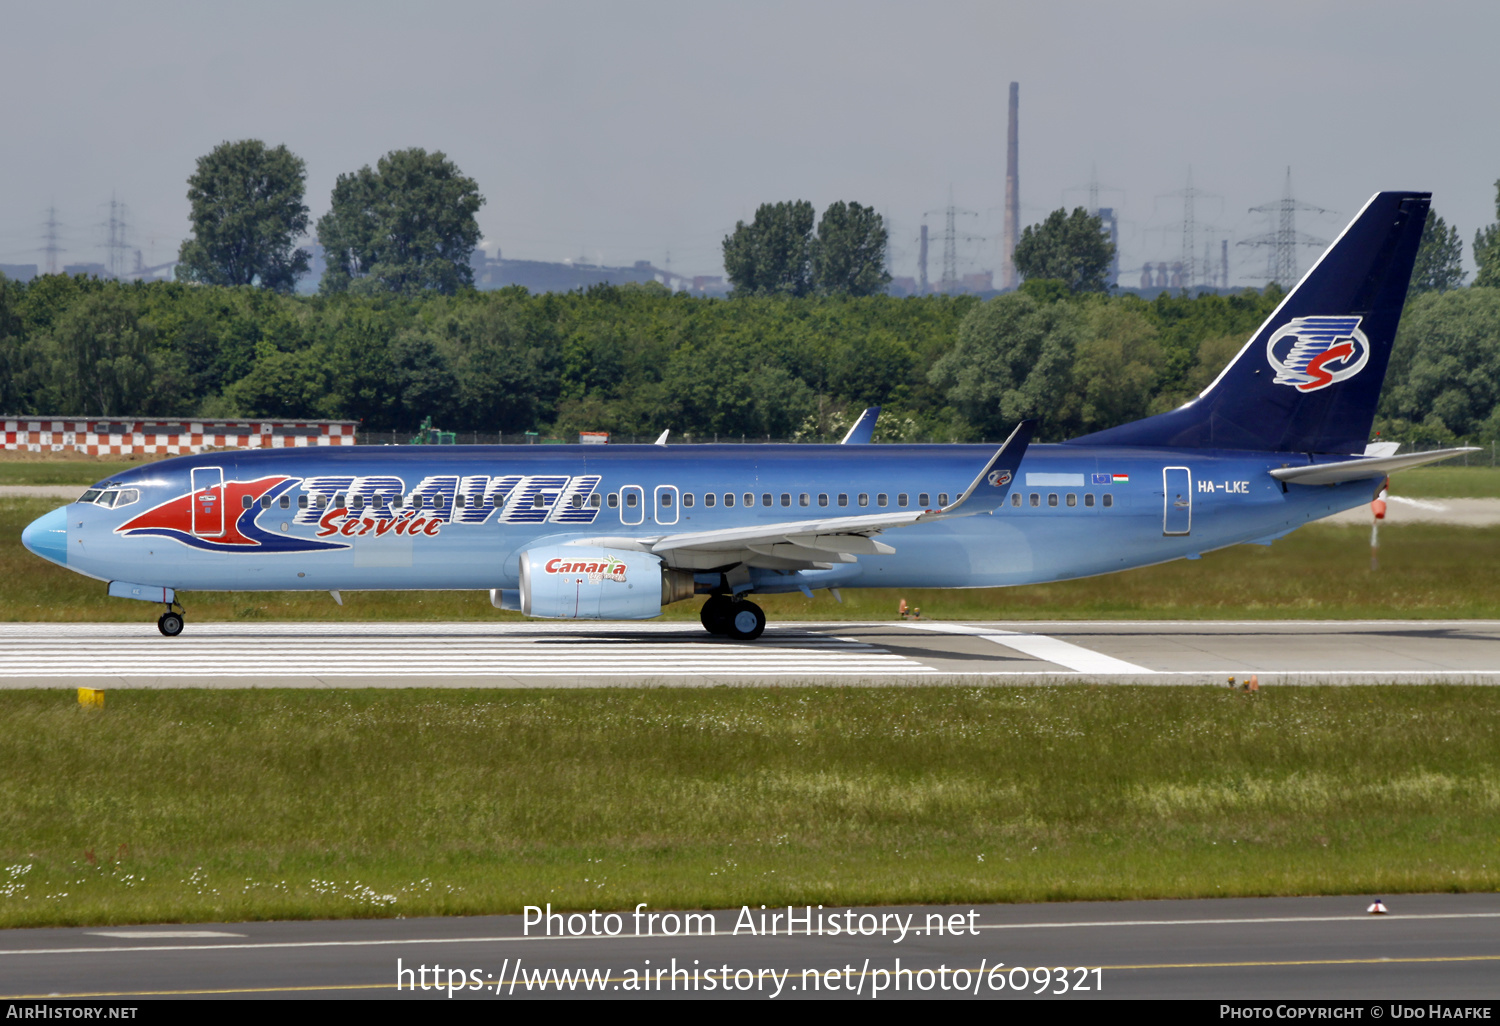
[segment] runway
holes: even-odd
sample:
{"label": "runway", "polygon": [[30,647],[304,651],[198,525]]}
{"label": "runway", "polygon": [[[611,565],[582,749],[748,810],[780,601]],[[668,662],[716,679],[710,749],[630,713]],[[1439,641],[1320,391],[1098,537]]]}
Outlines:
{"label": "runway", "polygon": [[0,624],[0,687],[537,687],[828,684],[856,685],[1074,682],[1224,685],[1228,676],[1257,675],[1261,684],[1500,683],[1500,621],[1325,621],[1155,622],[1121,621],[956,623],[924,620],[877,623],[773,623],[760,640],[748,643],[713,637],[691,623],[340,623],[192,624],[179,638],[161,638],[153,624]]}
{"label": "runway", "polygon": [[[797,908],[790,936],[784,906],[774,934],[761,931],[760,908],[717,910],[694,922],[699,932],[682,936],[682,918],[638,921],[626,910],[617,921],[573,919],[583,936],[555,936],[569,928],[565,920],[554,921],[552,937],[525,935],[521,916],[16,930],[0,932],[0,998],[399,997],[432,1000],[473,997],[495,1000],[547,996],[726,996],[723,985],[707,986],[706,971],[733,984],[730,996],[761,999],[809,997],[972,997],[1042,1000],[1138,997],[1232,999],[1496,999],[1500,985],[1500,894],[1385,896],[1390,916],[1366,915],[1372,896],[886,908]],[[662,971],[659,985],[632,990],[647,971]],[[568,970],[570,986],[559,987],[560,970]]]}

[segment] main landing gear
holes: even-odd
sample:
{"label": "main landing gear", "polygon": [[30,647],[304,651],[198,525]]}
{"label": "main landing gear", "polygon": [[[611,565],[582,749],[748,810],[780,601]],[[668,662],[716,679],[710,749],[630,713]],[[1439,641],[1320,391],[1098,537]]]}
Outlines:
{"label": "main landing gear", "polygon": [[707,599],[701,610],[700,617],[704,628],[713,634],[726,636],[739,640],[754,640],[762,634],[766,625],[766,617],[761,608],[753,602],[734,598],[728,595],[716,594]]}
{"label": "main landing gear", "polygon": [[157,625],[160,633],[167,637],[174,637],[180,634],[184,628],[184,620],[185,610],[172,604],[167,606],[166,611],[158,618]]}

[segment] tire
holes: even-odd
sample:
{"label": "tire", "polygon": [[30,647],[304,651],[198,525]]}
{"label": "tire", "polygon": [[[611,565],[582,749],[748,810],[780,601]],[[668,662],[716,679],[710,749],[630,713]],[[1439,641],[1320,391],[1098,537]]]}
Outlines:
{"label": "tire", "polygon": [[766,627],[766,617],[761,608],[753,602],[744,601],[733,604],[727,628],[729,636],[737,640],[749,641],[760,637]]}
{"label": "tire", "polygon": [[185,626],[182,616],[175,613],[169,612],[163,614],[158,621],[158,628],[161,634],[168,637],[174,637],[180,634]]}
{"label": "tire", "polygon": [[729,633],[729,622],[730,614],[733,604],[731,599],[724,595],[713,595],[706,600],[700,611],[700,619],[704,628],[710,633],[716,635],[725,635]]}

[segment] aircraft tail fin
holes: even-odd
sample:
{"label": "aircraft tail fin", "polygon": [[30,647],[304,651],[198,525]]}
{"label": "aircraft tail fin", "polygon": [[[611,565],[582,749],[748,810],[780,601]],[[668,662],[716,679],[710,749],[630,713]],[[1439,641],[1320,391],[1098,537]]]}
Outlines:
{"label": "aircraft tail fin", "polygon": [[840,444],[871,444],[876,421],[881,409],[880,405],[865,409],[843,438]]}
{"label": "aircraft tail fin", "polygon": [[1371,427],[1430,202],[1430,192],[1380,192],[1371,199],[1256,332],[1228,367],[1197,398],[1176,410],[1070,440],[1072,444],[1200,448],[1362,454]]}

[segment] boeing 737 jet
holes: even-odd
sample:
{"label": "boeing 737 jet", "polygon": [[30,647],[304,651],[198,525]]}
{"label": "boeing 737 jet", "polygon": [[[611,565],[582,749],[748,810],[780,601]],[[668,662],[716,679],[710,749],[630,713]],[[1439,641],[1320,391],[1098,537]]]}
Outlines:
{"label": "boeing 737 jet", "polygon": [[871,587],[968,588],[1010,586],[1104,574],[1248,542],[1268,543],[1306,523],[1370,501],[1390,472],[1463,452],[1366,456],[1366,445],[1429,205],[1429,193],[1382,191],[1369,201],[1213,383],[1179,409],[1057,444],[1031,445],[1032,423],[1020,423],[1002,446],[870,444],[871,410],[839,445],[732,445],[359,447],[214,452],[156,462],[116,475],[27,526],[22,541],[35,554],[107,584],[109,595],[161,604],[160,632],[171,637],[184,629],[178,593],[204,590],[486,589],[495,606],[540,618],[643,619],[658,616],[666,604],[705,594],[701,623],[711,632],[749,641],[766,627],[753,595]]}

